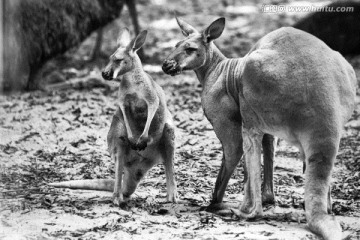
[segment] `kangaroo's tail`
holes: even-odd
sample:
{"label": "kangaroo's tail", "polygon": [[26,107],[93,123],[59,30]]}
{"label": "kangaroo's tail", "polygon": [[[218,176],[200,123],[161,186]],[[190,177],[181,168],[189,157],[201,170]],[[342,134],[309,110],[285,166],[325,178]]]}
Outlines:
{"label": "kangaroo's tail", "polygon": [[74,189],[93,190],[104,191],[108,191],[112,192],[114,189],[114,180],[112,179],[90,179],[88,180],[74,180],[61,182],[55,183],[49,183],[48,185],[52,186],[56,188],[67,188]]}

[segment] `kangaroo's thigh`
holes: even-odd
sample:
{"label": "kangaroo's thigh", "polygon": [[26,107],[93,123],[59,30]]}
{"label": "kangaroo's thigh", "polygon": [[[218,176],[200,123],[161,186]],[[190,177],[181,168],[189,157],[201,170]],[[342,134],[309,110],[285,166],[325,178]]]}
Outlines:
{"label": "kangaroo's thigh", "polygon": [[116,146],[124,145],[124,146],[128,145],[127,138],[127,134],[126,129],[123,118],[122,117],[121,111],[118,109],[116,113],[114,115],[107,136],[108,149],[110,153],[114,150]]}

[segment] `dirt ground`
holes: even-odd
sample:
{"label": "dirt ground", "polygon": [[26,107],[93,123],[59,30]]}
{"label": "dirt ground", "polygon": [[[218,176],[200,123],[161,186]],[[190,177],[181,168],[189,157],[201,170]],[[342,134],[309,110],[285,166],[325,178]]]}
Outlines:
{"label": "dirt ground", "polygon": [[[219,16],[225,16],[227,20],[225,32],[216,43],[227,57],[243,56],[260,37],[278,27],[291,25],[305,14],[268,14],[260,12],[259,6],[246,1],[225,7],[218,1],[194,1],[154,0],[141,2],[138,6],[141,26],[150,30],[144,49],[147,56],[145,68],[164,89],[176,124],[177,145],[175,168],[180,204],[166,203],[165,175],[163,166],[159,165],[150,170],[125,208],[121,209],[112,205],[110,192],[83,191],[51,188],[46,183],[76,179],[111,178],[114,173],[114,166],[107,151],[106,135],[117,104],[117,83],[102,83],[100,72],[106,61],[106,57],[93,62],[87,61],[95,41],[95,33],[79,47],[49,63],[43,80],[49,84],[94,79],[101,83],[97,87],[77,84],[60,91],[39,91],[0,97],[0,239],[191,239],[299,239],[319,239],[307,230],[303,207],[304,177],[297,149],[279,140],[274,172],[276,206],[265,207],[265,217],[251,221],[240,220],[234,215],[218,216],[199,210],[209,204],[222,156],[221,146],[209,122],[205,119],[200,102],[201,87],[194,74],[190,72],[177,77],[170,77],[162,73],[160,65],[177,41],[182,38],[173,16],[173,11],[200,29]],[[360,97],[356,109],[345,129],[333,175],[332,189],[333,199],[333,210],[343,229],[345,239],[360,239],[360,116]],[[131,26],[126,8],[121,18],[105,29],[103,51],[108,57],[114,49],[119,27]],[[238,165],[228,186],[225,201],[239,203],[243,196],[243,167]],[[347,57],[357,73],[360,77],[360,57]]]}

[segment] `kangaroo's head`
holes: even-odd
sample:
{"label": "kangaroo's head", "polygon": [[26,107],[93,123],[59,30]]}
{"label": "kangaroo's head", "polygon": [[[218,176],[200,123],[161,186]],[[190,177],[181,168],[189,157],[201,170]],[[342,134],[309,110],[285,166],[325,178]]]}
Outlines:
{"label": "kangaroo's head", "polygon": [[163,63],[162,68],[164,72],[173,76],[179,74],[185,70],[195,70],[201,67],[205,64],[211,50],[211,42],[219,37],[222,33],[224,29],[225,23],[225,18],[220,18],[211,23],[208,27],[204,30],[200,32],[190,25],[181,19],[176,17],[177,22],[183,34],[186,38],[176,44],[175,49],[167,58]]}
{"label": "kangaroo's head", "polygon": [[117,40],[117,50],[109,57],[110,61],[109,62],[102,72],[102,77],[106,80],[110,80],[115,79],[120,76],[130,71],[135,68],[136,62],[140,60],[135,52],[140,49],[146,40],[147,32],[146,30],[143,31],[131,41],[129,29],[125,28],[121,30],[121,31]]}

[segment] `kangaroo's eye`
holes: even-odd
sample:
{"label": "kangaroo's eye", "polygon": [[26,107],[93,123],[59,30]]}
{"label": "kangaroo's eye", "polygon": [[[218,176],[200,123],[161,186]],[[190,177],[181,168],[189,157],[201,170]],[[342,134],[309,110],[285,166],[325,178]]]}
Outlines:
{"label": "kangaroo's eye", "polygon": [[116,64],[120,64],[121,63],[123,59],[116,59],[115,62]]}
{"label": "kangaroo's eye", "polygon": [[185,50],[187,54],[190,54],[198,50],[196,49],[198,48],[194,48],[190,47],[188,48],[185,49]]}

